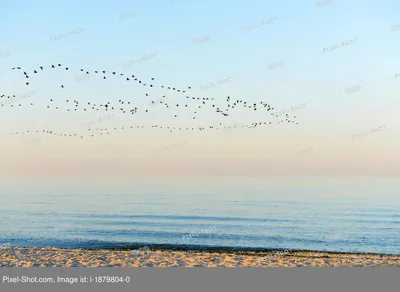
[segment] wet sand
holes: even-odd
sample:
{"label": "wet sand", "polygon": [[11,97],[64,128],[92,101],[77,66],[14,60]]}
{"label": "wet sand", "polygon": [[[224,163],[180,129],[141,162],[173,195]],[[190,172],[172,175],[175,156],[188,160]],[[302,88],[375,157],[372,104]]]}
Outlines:
{"label": "wet sand", "polygon": [[11,247],[0,249],[0,266],[5,267],[125,267],[361,267],[394,266],[400,267],[400,255],[354,254],[339,253],[307,252],[236,252],[172,251],[167,250],[145,251],[132,250],[128,251],[114,250],[94,250],[47,248],[31,248]]}

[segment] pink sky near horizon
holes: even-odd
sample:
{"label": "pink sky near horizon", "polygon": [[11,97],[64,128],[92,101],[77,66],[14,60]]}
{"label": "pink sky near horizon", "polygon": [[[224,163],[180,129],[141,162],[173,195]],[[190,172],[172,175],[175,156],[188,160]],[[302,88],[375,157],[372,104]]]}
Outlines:
{"label": "pink sky near horizon", "polygon": [[348,140],[318,141],[306,144],[307,140],[295,138],[275,141],[251,140],[240,141],[240,138],[208,139],[179,139],[168,144],[158,139],[150,139],[122,144],[120,140],[89,141],[84,140],[59,143],[55,140],[43,139],[36,145],[26,145],[18,141],[2,143],[0,155],[1,162],[0,171],[1,177],[37,178],[74,177],[88,178],[95,177],[128,177],[132,176],[161,177],[176,177],[197,176],[201,177],[240,176],[246,177],[259,176],[302,176],[306,175],[343,176],[400,176],[400,164],[396,163],[396,154],[398,147],[389,137],[382,132],[354,140],[347,136]]}

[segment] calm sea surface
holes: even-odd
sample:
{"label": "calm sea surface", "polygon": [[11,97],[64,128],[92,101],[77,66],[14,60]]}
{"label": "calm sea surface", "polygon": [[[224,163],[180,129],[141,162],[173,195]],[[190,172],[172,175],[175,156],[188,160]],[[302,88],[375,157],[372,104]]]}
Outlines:
{"label": "calm sea surface", "polygon": [[[0,244],[15,246],[40,246],[94,248],[115,248],[147,246],[154,247],[161,245],[170,248],[224,248],[240,250],[248,248],[257,249],[278,249],[381,253],[390,254],[400,254],[400,179],[309,179],[305,181],[247,179],[238,183],[237,179],[221,179],[221,181],[190,183],[181,188],[179,182],[171,182],[168,188],[165,184],[154,182],[142,182],[140,191],[108,192],[80,193],[76,191],[27,193],[8,190],[0,192]],[[153,185],[158,185],[158,190],[149,191]]]}

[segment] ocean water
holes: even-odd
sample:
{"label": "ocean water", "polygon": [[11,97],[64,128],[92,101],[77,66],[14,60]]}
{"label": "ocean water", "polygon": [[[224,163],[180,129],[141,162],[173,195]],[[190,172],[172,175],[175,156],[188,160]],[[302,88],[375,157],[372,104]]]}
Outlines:
{"label": "ocean water", "polygon": [[44,191],[28,192],[7,190],[0,194],[2,203],[0,207],[0,244],[4,246],[41,246],[87,248],[136,248],[146,246],[150,247],[201,249],[256,250],[282,249],[391,254],[400,254],[400,179],[295,179],[227,179],[179,183],[179,180],[167,184],[155,181],[141,182],[140,188],[127,186],[123,191],[98,191],[94,192],[62,191]]}

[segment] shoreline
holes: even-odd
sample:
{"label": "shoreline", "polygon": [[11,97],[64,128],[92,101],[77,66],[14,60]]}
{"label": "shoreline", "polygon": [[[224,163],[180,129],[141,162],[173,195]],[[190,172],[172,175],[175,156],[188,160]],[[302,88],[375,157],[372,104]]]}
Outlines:
{"label": "shoreline", "polygon": [[14,246],[9,244],[0,246],[0,251],[5,248],[36,249],[48,249],[71,250],[78,250],[97,251],[101,250],[106,251],[134,251],[140,250],[170,252],[182,252],[201,253],[205,252],[214,253],[225,253],[249,255],[269,253],[277,253],[287,251],[294,253],[313,253],[339,255],[350,255],[389,256],[400,257],[400,253],[396,254],[392,253],[367,252],[337,251],[315,250],[283,248],[268,248],[246,247],[207,246],[193,245],[187,246],[183,245],[163,244],[142,244],[123,244],[115,246],[100,245],[96,247],[72,246],[73,247],[47,246]]}
{"label": "shoreline", "polygon": [[279,250],[265,252],[255,251],[228,251],[214,250],[210,251],[190,250],[173,250],[149,249],[123,250],[101,249],[55,248],[23,247],[0,248],[0,267],[374,267],[383,266],[400,267],[400,255],[389,255],[369,253],[320,252],[312,251],[301,251]]}

